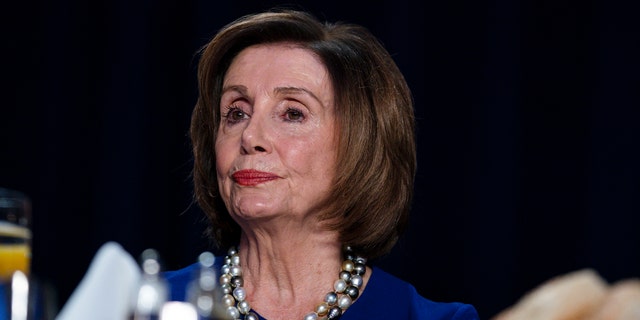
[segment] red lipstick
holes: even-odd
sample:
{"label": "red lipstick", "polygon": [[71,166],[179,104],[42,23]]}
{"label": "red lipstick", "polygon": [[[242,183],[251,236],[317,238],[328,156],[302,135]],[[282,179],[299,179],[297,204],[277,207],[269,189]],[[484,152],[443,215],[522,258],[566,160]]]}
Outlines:
{"label": "red lipstick", "polygon": [[277,179],[280,177],[268,172],[264,172],[256,170],[250,169],[245,170],[241,170],[235,172],[231,175],[235,182],[242,186],[255,186],[262,183]]}

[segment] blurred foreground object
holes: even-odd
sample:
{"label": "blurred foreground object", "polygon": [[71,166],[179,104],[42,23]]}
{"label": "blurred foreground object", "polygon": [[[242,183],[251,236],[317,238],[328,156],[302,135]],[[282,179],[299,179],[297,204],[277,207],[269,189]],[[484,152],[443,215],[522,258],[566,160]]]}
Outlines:
{"label": "blurred foreground object", "polygon": [[199,267],[193,280],[189,285],[187,289],[188,300],[190,304],[194,306],[197,311],[199,319],[215,320],[230,319],[226,314],[227,307],[223,303],[223,293],[221,287],[218,282],[219,276],[217,272],[214,268],[215,257],[211,252],[205,251],[198,256]]}
{"label": "blurred foreground object", "polygon": [[0,282],[0,320],[48,320],[53,319],[57,313],[57,297],[54,289],[49,283],[28,275],[18,269],[13,274],[9,280]]}
{"label": "blurred foreground object", "polygon": [[119,319],[127,319],[130,313],[132,303],[141,278],[142,272],[134,259],[118,244],[114,242],[107,242],[99,249],[91,263],[87,272],[58,315],[56,320]]}
{"label": "blurred foreground object", "polygon": [[32,243],[32,232],[31,228],[32,222],[32,204],[30,198],[24,193],[14,190],[0,187],[0,320],[10,319],[15,320],[52,320],[56,312],[56,297],[54,288],[31,273]]}
{"label": "blurred foreground object", "polygon": [[[55,320],[83,320],[94,319],[117,320],[216,320],[229,319],[224,316],[226,308],[221,302],[221,293],[216,272],[213,268],[214,256],[209,252],[202,253],[199,258],[199,267],[192,283],[188,284],[189,302],[169,301],[170,289],[164,279],[160,275],[162,265],[159,253],[154,248],[143,251],[139,265],[131,255],[115,242],[108,242],[100,247],[91,263],[87,272]],[[0,315],[0,320],[4,320]]]}
{"label": "blurred foreground object", "polygon": [[133,303],[133,320],[150,320],[159,318],[163,305],[167,302],[169,295],[169,289],[167,283],[159,275],[161,268],[160,258],[158,252],[154,249],[147,249],[142,253],[141,260],[142,274]]}
{"label": "blurred foreground object", "polygon": [[583,269],[555,277],[543,283],[525,295],[514,305],[504,310],[491,320],[640,320],[640,279],[625,279],[610,285],[592,269]]}
{"label": "blurred foreground object", "polygon": [[31,211],[31,203],[28,197],[24,194],[17,191],[4,188],[0,188],[0,281],[5,282],[9,282],[15,271],[20,271],[28,276],[30,272],[31,254],[31,231],[30,227]]}

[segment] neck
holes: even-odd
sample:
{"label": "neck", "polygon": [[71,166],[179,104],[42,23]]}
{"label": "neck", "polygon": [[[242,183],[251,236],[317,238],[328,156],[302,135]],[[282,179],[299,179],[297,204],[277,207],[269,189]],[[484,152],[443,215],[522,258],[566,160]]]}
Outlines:
{"label": "neck", "polygon": [[302,319],[304,315],[313,310],[326,293],[331,290],[340,270],[342,262],[341,244],[334,237],[306,236],[306,239],[296,239],[292,236],[286,241],[273,241],[273,238],[243,236],[239,248],[239,253],[247,297],[254,309],[259,310],[262,315],[270,319],[281,318],[284,313],[294,319]]}
{"label": "neck", "polygon": [[[230,250],[223,268],[221,281],[231,286],[227,293],[233,292],[236,299],[236,315],[247,312],[251,309],[256,310],[266,318],[280,318],[284,315],[288,318],[308,319],[306,316],[326,316],[331,319],[338,318],[358,297],[368,279],[365,259],[359,258],[349,249],[342,254],[344,248],[340,246],[321,245],[311,246],[317,251],[308,251],[309,247],[292,247],[286,251],[287,247],[269,246],[270,242],[252,242],[249,237],[243,236],[239,252],[234,248]],[[322,242],[306,241],[301,243],[324,243]]]}

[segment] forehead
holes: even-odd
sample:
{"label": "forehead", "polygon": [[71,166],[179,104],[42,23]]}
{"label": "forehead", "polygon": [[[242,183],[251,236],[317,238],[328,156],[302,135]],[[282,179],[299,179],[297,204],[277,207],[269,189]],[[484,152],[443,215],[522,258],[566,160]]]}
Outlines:
{"label": "forehead", "polygon": [[[292,43],[277,43],[273,44],[263,44],[250,46],[244,49],[233,59],[231,64],[225,75],[224,81],[225,85],[235,81],[249,81],[251,80],[263,82],[268,81],[297,81],[320,87],[330,85],[330,79],[326,68],[319,57],[311,51]],[[247,75],[252,75],[248,80]]]}

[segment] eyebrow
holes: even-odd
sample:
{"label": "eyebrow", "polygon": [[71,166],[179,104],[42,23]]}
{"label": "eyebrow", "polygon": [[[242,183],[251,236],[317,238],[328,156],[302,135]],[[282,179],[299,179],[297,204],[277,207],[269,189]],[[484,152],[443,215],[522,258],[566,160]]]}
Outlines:
{"label": "eyebrow", "polygon": [[299,94],[303,93],[311,97],[315,100],[321,105],[324,106],[324,105],[320,99],[312,92],[304,88],[296,87],[278,87],[274,89],[274,93],[275,92],[279,94]]}
{"label": "eyebrow", "polygon": [[[277,94],[305,94],[311,97],[315,100],[321,105],[326,107],[318,97],[311,91],[305,88],[289,86],[287,87],[277,87],[273,90]],[[246,86],[240,85],[231,85],[233,86],[224,87],[222,90],[222,95],[230,91],[234,91],[238,92],[243,95],[247,95],[248,90]]]}
{"label": "eyebrow", "polygon": [[240,93],[244,95],[246,95],[247,91],[247,87],[240,85],[231,85],[233,86],[223,87],[222,90],[221,95],[223,95],[227,92],[231,91],[235,91]]}

